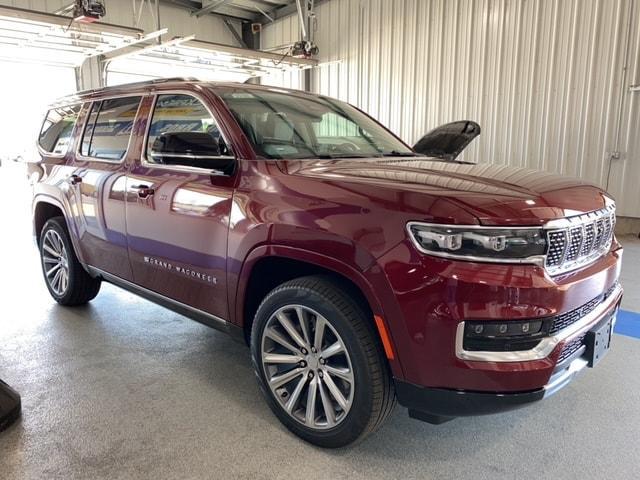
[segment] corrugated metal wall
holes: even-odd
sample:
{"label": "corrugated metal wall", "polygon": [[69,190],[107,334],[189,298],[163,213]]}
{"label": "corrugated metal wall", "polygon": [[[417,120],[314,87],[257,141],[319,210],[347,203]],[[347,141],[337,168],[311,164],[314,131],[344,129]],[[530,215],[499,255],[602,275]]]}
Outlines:
{"label": "corrugated metal wall", "polygon": [[[640,216],[640,93],[629,93],[629,85],[640,83],[640,0],[332,0],[317,7],[318,28],[315,35],[323,65],[313,72],[311,90],[340,98],[366,110],[411,144],[435,126],[457,119],[477,120],[484,132],[465,153],[465,160],[528,167],[577,176],[605,186],[618,198],[619,215]],[[298,39],[300,33],[295,15],[271,24],[264,29],[262,48],[272,47]],[[268,79],[268,83],[298,88],[301,84],[299,75]],[[609,162],[617,144],[622,158]]]}

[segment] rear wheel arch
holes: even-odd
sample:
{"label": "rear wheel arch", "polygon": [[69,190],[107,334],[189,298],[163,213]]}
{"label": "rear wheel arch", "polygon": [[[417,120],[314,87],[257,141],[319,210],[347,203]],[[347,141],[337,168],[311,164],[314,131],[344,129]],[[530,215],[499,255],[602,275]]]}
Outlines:
{"label": "rear wheel arch", "polygon": [[55,217],[62,217],[66,225],[75,254],[82,265],[86,270],[86,263],[83,258],[82,251],[79,247],[75,232],[74,226],[70,220],[66,210],[61,202],[57,198],[47,195],[41,194],[35,197],[33,204],[33,232],[37,241],[39,241],[42,230],[48,220]]}

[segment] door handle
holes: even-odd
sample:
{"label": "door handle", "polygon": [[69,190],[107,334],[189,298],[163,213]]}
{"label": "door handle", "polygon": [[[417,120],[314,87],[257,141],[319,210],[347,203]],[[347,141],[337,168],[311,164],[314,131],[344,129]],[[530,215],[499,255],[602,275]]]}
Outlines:
{"label": "door handle", "polygon": [[146,198],[153,195],[155,192],[154,188],[152,188],[147,185],[136,185],[138,186],[133,186],[132,188],[137,190],[137,194],[139,198]]}
{"label": "door handle", "polygon": [[73,186],[74,185],[76,185],[82,182],[82,177],[79,176],[75,174],[71,174],[67,179],[68,183]]}

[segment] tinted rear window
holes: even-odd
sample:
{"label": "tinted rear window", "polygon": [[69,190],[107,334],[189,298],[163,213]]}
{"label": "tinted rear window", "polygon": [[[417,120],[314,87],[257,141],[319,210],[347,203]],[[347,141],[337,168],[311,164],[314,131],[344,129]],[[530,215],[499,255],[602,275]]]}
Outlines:
{"label": "tinted rear window", "polygon": [[117,161],[122,159],[126,152],[141,96],[105,100],[94,103],[83,134],[81,150],[82,155],[103,159]]}
{"label": "tinted rear window", "polygon": [[47,152],[58,154],[65,154],[71,142],[71,137],[78,114],[81,108],[81,104],[77,104],[53,109],[48,111],[40,133],[38,142],[41,148]]}

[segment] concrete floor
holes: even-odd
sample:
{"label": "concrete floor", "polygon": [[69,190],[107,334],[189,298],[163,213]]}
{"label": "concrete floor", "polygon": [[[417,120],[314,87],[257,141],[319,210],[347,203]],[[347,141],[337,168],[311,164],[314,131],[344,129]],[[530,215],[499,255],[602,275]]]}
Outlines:
{"label": "concrete floor", "polygon": [[[101,293],[88,307],[62,308],[51,300],[41,279],[38,261],[30,236],[29,213],[22,199],[7,199],[16,184],[6,166],[0,167],[0,216],[3,220],[1,255],[0,377],[20,391],[23,398],[23,419],[0,435],[0,479],[235,478],[260,479],[291,478],[371,479],[379,478],[462,479],[528,478],[637,479],[640,462],[637,452],[640,433],[640,341],[616,335],[613,349],[602,363],[552,398],[520,411],[495,416],[461,419],[436,427],[409,419],[403,408],[398,408],[382,429],[359,445],[335,451],[322,450],[303,443],[282,427],[262,400],[251,369],[248,349],[219,333],[106,284]],[[640,240],[625,239],[626,253],[623,276],[626,292],[624,309],[640,311]]]}

